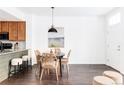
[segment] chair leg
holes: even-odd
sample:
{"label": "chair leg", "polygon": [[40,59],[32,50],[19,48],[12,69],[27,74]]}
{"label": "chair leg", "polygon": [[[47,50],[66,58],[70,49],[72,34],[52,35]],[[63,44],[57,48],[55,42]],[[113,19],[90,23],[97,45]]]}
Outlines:
{"label": "chair leg", "polygon": [[64,71],[64,65],[63,63],[62,68]]}
{"label": "chair leg", "polygon": [[48,74],[49,76],[49,69],[47,69]]}
{"label": "chair leg", "polygon": [[58,71],[56,67],[55,71],[56,69],[56,78],[58,82]]}
{"label": "chair leg", "polygon": [[66,64],[67,72],[67,78],[69,75],[69,66],[70,65]]}
{"label": "chair leg", "polygon": [[32,70],[32,61],[30,57],[30,60],[27,60],[30,62],[30,66]]}
{"label": "chair leg", "polygon": [[28,68],[29,64],[27,60],[27,62],[27,70],[28,72]]}
{"label": "chair leg", "polygon": [[36,66],[35,73],[36,77],[38,75],[39,67],[38,63]]}
{"label": "chair leg", "polygon": [[39,69],[39,77],[40,79],[42,68],[42,66],[40,64]]}
{"label": "chair leg", "polygon": [[8,74],[8,80],[10,78],[11,70],[11,64],[9,62],[9,66],[8,71],[9,69]]}
{"label": "chair leg", "polygon": [[17,66],[14,66],[14,72],[16,79],[17,77]]}
{"label": "chair leg", "polygon": [[42,69],[41,73],[40,80],[42,80],[42,76],[43,76],[44,69]]}

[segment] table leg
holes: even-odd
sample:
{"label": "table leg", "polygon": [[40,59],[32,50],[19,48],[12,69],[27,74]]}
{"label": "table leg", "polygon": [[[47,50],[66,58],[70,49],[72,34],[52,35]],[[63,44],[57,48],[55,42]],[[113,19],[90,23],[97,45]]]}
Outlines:
{"label": "table leg", "polygon": [[62,78],[62,71],[61,62],[61,58],[59,58],[60,64],[60,75]]}
{"label": "table leg", "polygon": [[39,76],[40,78],[41,74],[42,67],[40,62],[39,66],[40,64],[39,69]]}

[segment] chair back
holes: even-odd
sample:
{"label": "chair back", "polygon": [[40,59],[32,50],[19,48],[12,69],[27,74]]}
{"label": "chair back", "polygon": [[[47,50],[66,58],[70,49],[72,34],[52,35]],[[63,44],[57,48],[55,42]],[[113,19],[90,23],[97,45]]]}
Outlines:
{"label": "chair back", "polygon": [[47,54],[43,56],[42,61],[44,63],[44,67],[45,65],[48,66],[48,65],[53,67],[57,65],[58,65],[58,61],[55,55],[55,54],[50,53],[48,54],[47,52]]}
{"label": "chair back", "polygon": [[44,62],[53,61],[57,58],[56,57],[54,54],[50,53],[47,53],[43,55],[43,60]]}
{"label": "chair back", "polygon": [[35,54],[38,55],[42,55],[40,51],[39,50],[35,50]]}
{"label": "chair back", "polygon": [[70,49],[67,55],[67,59],[68,58],[70,57],[71,49]]}
{"label": "chair back", "polygon": [[38,50],[33,51],[35,52],[37,63],[38,65],[41,61],[41,52]]}
{"label": "chair back", "polygon": [[55,54],[57,54],[61,52],[61,49],[59,48],[55,48],[55,52],[54,50]]}

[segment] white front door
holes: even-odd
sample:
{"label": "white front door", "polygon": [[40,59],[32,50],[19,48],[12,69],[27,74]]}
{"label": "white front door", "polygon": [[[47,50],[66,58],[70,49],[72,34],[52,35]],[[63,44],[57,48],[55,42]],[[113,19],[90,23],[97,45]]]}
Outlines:
{"label": "white front door", "polygon": [[121,47],[120,43],[121,43],[120,37],[120,33],[121,29],[120,31],[120,25],[115,25],[117,26],[111,27],[108,29],[107,38],[107,64],[120,71],[120,66],[121,68],[120,64],[121,66],[120,61],[120,47]]}

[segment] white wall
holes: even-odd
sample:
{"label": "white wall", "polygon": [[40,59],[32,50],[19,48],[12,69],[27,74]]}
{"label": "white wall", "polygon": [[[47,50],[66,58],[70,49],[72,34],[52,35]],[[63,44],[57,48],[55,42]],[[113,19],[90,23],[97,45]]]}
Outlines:
{"label": "white wall", "polygon": [[27,15],[25,16],[26,24],[26,49],[32,49],[32,16],[31,15]]}
{"label": "white wall", "polygon": [[[55,19],[54,25],[57,27],[64,27],[65,41],[65,47],[63,51],[67,51],[65,52],[67,53],[69,49],[72,49],[72,51],[70,59],[70,63],[73,64],[104,64],[105,62],[105,42],[104,25],[104,18],[102,17],[98,17],[92,16],[94,17],[88,16],[86,17],[55,17],[54,21]],[[40,49],[43,53],[43,51],[48,49],[48,29],[51,25],[51,18],[47,17],[43,17],[34,15],[32,17],[32,45],[33,49]]]}

